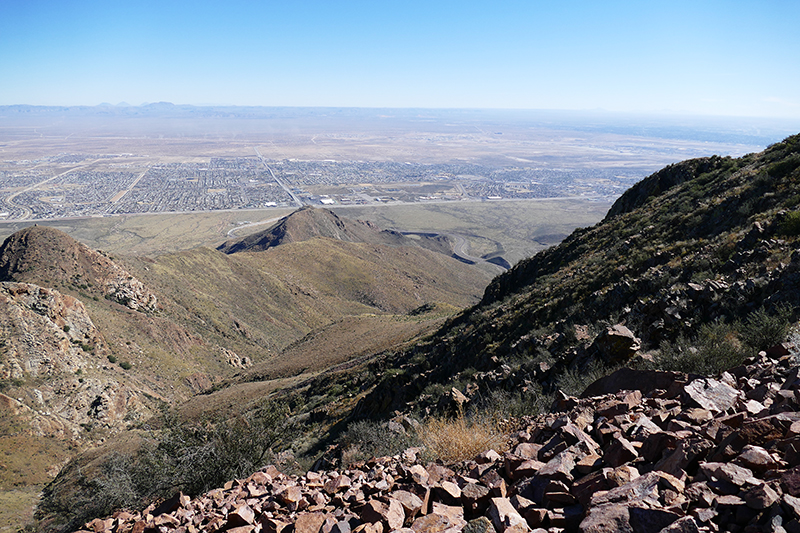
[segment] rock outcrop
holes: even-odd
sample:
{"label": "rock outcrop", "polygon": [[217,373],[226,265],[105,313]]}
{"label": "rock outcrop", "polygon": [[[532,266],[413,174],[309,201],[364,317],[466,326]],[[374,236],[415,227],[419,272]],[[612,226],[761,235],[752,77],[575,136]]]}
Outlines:
{"label": "rock outcrop", "polygon": [[0,282],[0,381],[30,383],[25,389],[26,398],[14,399],[5,396],[5,404],[12,413],[28,420],[31,433],[43,437],[78,439],[87,427],[118,428],[153,413],[143,394],[155,394],[140,385],[132,386],[122,377],[123,371],[109,364],[109,348],[80,301],[55,290],[28,283]]}
{"label": "rock outcrop", "polygon": [[104,356],[109,352],[105,342],[89,316],[83,304],[75,298],[62,294],[55,290],[26,283],[0,282],[0,336],[4,344],[0,353],[0,379],[20,379],[27,375],[32,377],[49,376],[61,373],[74,373],[87,367],[90,363],[88,352],[93,351],[99,356]]}

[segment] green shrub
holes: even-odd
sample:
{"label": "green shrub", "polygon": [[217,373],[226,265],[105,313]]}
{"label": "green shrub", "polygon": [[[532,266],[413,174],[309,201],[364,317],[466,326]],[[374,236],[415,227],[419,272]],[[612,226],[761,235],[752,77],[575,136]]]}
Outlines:
{"label": "green shrub", "polygon": [[740,339],[753,353],[770,348],[786,340],[791,326],[792,310],[789,305],[781,305],[776,308],[774,315],[769,314],[763,307],[751,313],[745,320],[740,328]]}
{"label": "green shrub", "polygon": [[729,324],[720,321],[701,326],[698,336],[692,339],[680,336],[673,342],[663,341],[660,346],[660,351],[655,360],[655,366],[662,370],[675,371],[705,375],[713,375],[741,364],[745,356],[734,330]]}
{"label": "green shrub", "polygon": [[548,412],[553,402],[553,397],[543,392],[539,384],[535,384],[528,390],[516,390],[511,392],[499,389],[492,391],[488,398],[481,402],[480,408],[489,416],[496,418],[504,418],[528,416],[534,416]]}
{"label": "green shrub", "polygon": [[113,355],[108,355],[107,357],[109,362],[113,364],[117,362],[117,358]]}
{"label": "green shrub", "polygon": [[120,363],[120,367],[125,370],[129,370],[131,369],[133,365],[129,362],[128,361],[124,361]]}
{"label": "green shrub", "polygon": [[566,370],[559,375],[556,380],[557,386],[561,391],[570,396],[578,396],[593,382],[613,372],[617,368],[610,368],[597,361],[592,361],[587,368],[583,369]]}
{"label": "green shrub", "polygon": [[[297,434],[296,427],[291,423],[285,405],[266,400],[247,414],[233,418],[202,423],[181,423],[173,413],[165,413],[162,420],[163,430],[153,433],[137,452],[132,454],[111,453],[94,476],[87,477],[79,466],[69,463],[55,480],[45,488],[36,516],[64,524],[58,529],[66,531],[78,530],[86,521],[99,516],[105,516],[120,508],[143,508],[149,503],[172,495],[179,490],[193,496],[221,486],[228,480],[245,477],[275,459],[273,451],[290,442]],[[64,479],[77,474],[80,483],[63,483]]]}
{"label": "green shrub", "polygon": [[778,230],[780,234],[788,236],[795,236],[800,235],[800,211],[793,211],[788,213],[784,220],[779,225]]}
{"label": "green shrub", "polygon": [[418,443],[416,436],[407,432],[399,432],[390,430],[386,422],[378,422],[370,420],[361,420],[350,424],[340,442],[344,450],[342,459],[343,463],[350,463],[354,461],[366,460],[373,457],[390,456],[395,455]]}

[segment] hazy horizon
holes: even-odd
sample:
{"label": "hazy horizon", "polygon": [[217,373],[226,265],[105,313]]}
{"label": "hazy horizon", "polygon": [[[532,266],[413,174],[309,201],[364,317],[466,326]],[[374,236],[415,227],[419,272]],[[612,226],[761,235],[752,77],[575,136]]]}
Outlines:
{"label": "hazy horizon", "polygon": [[0,7],[0,105],[94,106],[102,103],[138,105],[164,101],[190,105],[360,108],[562,110],[593,112],[800,119],[800,4],[786,0],[647,3],[624,1],[598,3],[582,0],[566,4],[525,1],[488,2],[460,1],[385,3],[354,1],[336,4],[318,1],[293,4],[239,0],[223,3],[178,0],[165,4],[150,0],[129,4],[90,0],[68,4],[51,0],[3,3]]}

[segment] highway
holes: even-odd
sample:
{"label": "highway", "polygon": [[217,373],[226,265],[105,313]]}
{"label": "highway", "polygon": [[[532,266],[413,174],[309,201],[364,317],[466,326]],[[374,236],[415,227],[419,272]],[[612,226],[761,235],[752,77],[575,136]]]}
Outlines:
{"label": "highway", "polygon": [[252,147],[262,163],[269,172],[273,180],[281,186],[291,197],[298,207],[302,207],[304,205],[302,201],[280,180],[275,176],[271,168],[267,164],[265,160],[256,147]]}

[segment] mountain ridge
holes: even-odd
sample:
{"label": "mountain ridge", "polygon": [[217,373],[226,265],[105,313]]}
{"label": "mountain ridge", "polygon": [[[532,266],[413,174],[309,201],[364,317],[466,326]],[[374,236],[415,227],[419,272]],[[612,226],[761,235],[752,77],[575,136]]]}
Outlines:
{"label": "mountain ridge", "polygon": [[227,254],[243,252],[260,252],[289,243],[305,241],[314,238],[323,237],[348,242],[394,246],[417,246],[448,255],[452,255],[451,246],[445,237],[429,236],[422,236],[418,239],[411,239],[396,231],[381,229],[369,221],[354,220],[339,216],[331,210],[305,206],[283,218],[272,228],[237,239],[227,241],[215,248]]}
{"label": "mountain ridge", "polygon": [[[732,323],[761,308],[774,315],[781,306],[790,306],[795,317],[800,293],[800,253],[795,253],[800,203],[800,135],[794,135],[760,153],[736,158],[711,157],[675,164],[648,177],[620,198],[604,220],[592,227],[578,229],[558,245],[522,261],[490,282],[480,303],[453,318],[429,340],[385,364],[405,367],[403,375],[384,379],[359,407],[360,415],[377,414],[374,406],[384,406],[388,410],[406,410],[408,401],[417,406],[422,391],[433,383],[464,385],[463,372],[492,373],[481,389],[484,396],[490,388],[537,382],[554,391],[565,372],[586,373],[591,364],[613,365],[628,361],[633,355],[649,357],[663,344],[696,337],[701,327],[720,321]],[[603,348],[603,335],[614,325],[625,327],[636,350],[614,354]],[[496,374],[505,365],[502,381]],[[385,391],[397,391],[390,398]]]}

